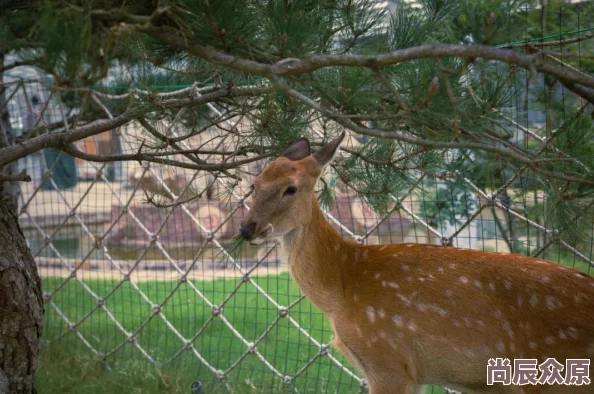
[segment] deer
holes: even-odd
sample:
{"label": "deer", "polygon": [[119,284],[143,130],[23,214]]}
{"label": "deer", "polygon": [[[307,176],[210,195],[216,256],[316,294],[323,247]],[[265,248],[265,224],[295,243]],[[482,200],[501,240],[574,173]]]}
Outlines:
{"label": "deer", "polygon": [[[594,278],[582,272],[533,257],[437,245],[410,244],[367,245],[344,239],[326,219],[315,194],[314,186],[335,155],[345,135],[344,132],[312,154],[308,138],[298,139],[277,158],[269,163],[253,181],[252,207],[240,224],[240,236],[255,246],[269,240],[277,240],[291,276],[311,303],[325,314],[333,329],[334,337],[331,344],[364,376],[370,394],[420,393],[425,385],[438,385],[469,393],[594,393],[594,384],[570,385],[553,381],[548,384],[517,384],[487,383],[488,360],[509,359],[512,366],[515,359],[536,359],[540,363],[552,358],[564,366],[569,359],[594,359]],[[592,372],[588,364],[584,372]]]}

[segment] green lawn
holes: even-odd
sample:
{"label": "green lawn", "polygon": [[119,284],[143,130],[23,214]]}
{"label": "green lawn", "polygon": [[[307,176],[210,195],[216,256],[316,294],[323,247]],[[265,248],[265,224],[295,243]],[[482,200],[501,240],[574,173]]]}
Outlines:
{"label": "green lawn", "polygon": [[[126,281],[104,303],[126,330],[131,332],[146,323],[145,329],[137,336],[138,343],[158,362],[159,367],[150,364],[131,343],[127,343],[104,362],[87,348],[75,333],[71,332],[55,310],[47,303],[44,333],[45,342],[41,352],[37,378],[38,393],[189,393],[191,383],[199,379],[204,385],[204,394],[227,392],[228,387],[235,393],[294,392],[294,387],[300,392],[318,393],[325,392],[354,393],[359,391],[358,384],[344,372],[332,365],[327,357],[320,358],[288,386],[281,385],[280,380],[254,355],[249,355],[229,374],[227,387],[190,352],[185,352],[177,359],[170,361],[183,345],[158,316],[151,318],[151,308]],[[279,371],[292,376],[304,366],[319,350],[284,318],[258,345],[258,351]],[[224,317],[249,341],[255,341],[277,317],[277,309],[249,284],[243,284],[224,306]],[[168,320],[185,338],[191,338],[210,318],[212,312],[187,284],[183,284],[166,302],[161,311]],[[216,369],[225,369],[244,354],[246,348],[218,318],[208,324],[195,343],[196,350]],[[96,311],[77,328],[93,348],[102,353],[108,352],[125,341],[125,337],[103,311]],[[97,304],[78,282],[70,280],[52,299],[70,321],[79,321]],[[312,307],[306,299],[291,310],[290,315],[317,340],[327,344],[331,337],[330,325],[321,313]],[[279,276],[254,277],[256,282],[281,305],[288,305],[299,296],[299,290],[286,273]],[[242,279],[221,279],[213,281],[192,282],[207,298],[220,305],[236,288]],[[154,281],[137,284],[152,302],[162,302],[176,286],[177,282]],[[84,281],[97,295],[104,296],[114,289],[118,281],[104,280]],[[43,285],[46,292],[55,289],[64,279],[44,278]],[[329,351],[343,363],[348,364],[335,350]],[[443,392],[436,388],[435,393]]]}
{"label": "green lawn", "polygon": [[[215,379],[213,372],[204,366],[193,353],[186,351],[175,357],[183,347],[183,343],[158,315],[153,314],[151,305],[127,282],[116,288],[117,280],[85,280],[85,285],[98,295],[107,298],[104,303],[116,320],[130,333],[142,326],[146,327],[136,336],[138,344],[157,362],[158,368],[149,362],[102,310],[98,310],[76,327],[92,347],[103,355],[124,344],[119,350],[107,356],[105,363],[87,347],[77,335],[69,329],[53,307],[47,304],[43,343],[36,387],[40,393],[189,393],[192,382],[199,380],[204,384],[206,394],[231,391],[239,393],[294,392],[294,387],[300,392],[318,393],[323,392],[354,393],[359,391],[359,386],[348,374],[333,365],[327,357],[321,357],[289,385],[283,386],[278,378],[254,355],[248,355],[227,377],[226,383]],[[204,326],[193,346],[215,369],[226,369],[245,353],[246,347],[218,317],[209,323],[212,314],[210,308],[187,283],[179,284],[173,281],[150,281],[136,284],[153,303],[164,303],[162,313],[180,335],[189,339]],[[248,341],[255,342],[278,317],[278,309],[251,285],[236,278],[190,282],[207,298],[219,306],[224,302],[223,314],[237,331]],[[282,373],[293,376],[318,352],[318,348],[285,319],[281,320],[258,344],[258,350],[272,366]],[[78,281],[71,279],[52,297],[52,301],[71,322],[78,322],[96,306],[96,302]],[[304,300],[289,311],[291,316],[320,343],[329,343],[332,329],[324,316]],[[276,276],[253,277],[254,281],[280,305],[288,306],[300,296],[299,290],[287,274]],[[591,268],[567,253],[552,248],[544,258],[592,274]],[[51,292],[65,280],[60,278],[43,278],[43,290]],[[331,348],[330,353],[351,368],[341,355]],[[431,388],[426,392],[443,393],[440,389]]]}

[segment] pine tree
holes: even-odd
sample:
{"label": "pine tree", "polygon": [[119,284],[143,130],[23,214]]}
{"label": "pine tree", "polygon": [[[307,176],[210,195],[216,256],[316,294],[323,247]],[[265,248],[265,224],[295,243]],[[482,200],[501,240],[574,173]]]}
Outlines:
{"label": "pine tree", "polygon": [[[574,67],[591,68],[591,60],[573,56],[591,45],[589,32],[551,40],[569,40],[560,54],[548,50],[538,38],[556,27],[555,12],[531,11],[538,1],[506,0],[421,0],[415,4],[366,0],[285,0],[263,1],[223,0],[103,1],[79,1],[4,2],[0,20],[0,53],[16,55],[19,60],[2,68],[3,73],[26,64],[44,70],[67,105],[79,111],[70,119],[68,132],[61,123],[27,130],[20,138],[5,138],[0,146],[0,180],[5,196],[10,194],[12,180],[26,177],[12,173],[15,160],[50,146],[90,161],[135,160],[182,166],[236,182],[239,166],[276,155],[299,136],[309,135],[317,144],[348,128],[365,143],[344,150],[345,155],[333,166],[335,178],[322,186],[320,198],[328,204],[333,181],[350,186],[377,211],[386,212],[392,204],[390,196],[407,192],[422,177],[427,181],[450,179],[447,193],[466,199],[467,187],[459,181],[463,175],[479,187],[520,181],[547,194],[548,224],[576,240],[585,236],[583,225],[592,223],[594,184],[593,131],[589,104],[594,101],[594,78]],[[250,129],[237,129],[229,136],[236,154],[222,153],[209,160],[201,150],[186,152],[152,125],[186,107],[182,120],[194,130],[223,122],[208,109],[211,103],[230,116],[243,116],[249,121]],[[550,118],[542,137],[548,138],[544,146],[533,139],[518,138],[510,114],[515,98],[528,93],[525,83],[546,85],[549,93],[563,88],[577,109],[560,117],[556,101],[548,100]],[[94,156],[80,151],[72,143],[127,123],[137,119],[146,128],[146,140],[138,143],[138,151]],[[92,92],[131,93],[127,99],[109,102],[110,119],[88,98]],[[157,85],[200,87],[200,97],[192,90],[182,97],[157,96]],[[463,201],[448,207],[426,207],[426,215],[443,208],[452,210],[451,218],[465,212]],[[507,192],[503,190],[492,199],[505,205]],[[6,137],[11,132],[5,122],[2,131]],[[518,180],[510,179],[518,170],[522,175]]]}

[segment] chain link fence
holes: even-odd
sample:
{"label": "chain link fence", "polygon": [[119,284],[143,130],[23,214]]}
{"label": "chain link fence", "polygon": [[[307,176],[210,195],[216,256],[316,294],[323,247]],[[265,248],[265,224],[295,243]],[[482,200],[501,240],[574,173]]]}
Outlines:
{"label": "chain link fence", "polygon": [[[99,163],[76,159],[61,152],[48,149],[30,156],[18,163],[32,176],[32,182],[21,184],[19,220],[41,273],[46,311],[45,340],[93,353],[108,365],[118,359],[139,358],[160,365],[183,363],[199,380],[215,382],[226,389],[287,390],[297,392],[365,392],[365,381],[330,344],[331,328],[321,313],[313,308],[288,276],[286,264],[278,258],[276,243],[244,247],[239,258],[229,250],[243,216],[250,209],[249,184],[266,162],[255,162],[243,168],[243,181],[233,184],[209,174],[134,162]],[[392,196],[387,214],[377,215],[329,170],[326,179],[335,185],[334,202],[325,212],[328,219],[344,237],[368,244],[415,242],[528,254],[593,273],[593,230],[577,242],[569,242],[562,231],[547,227],[546,197],[532,181],[528,167],[504,174],[505,181],[475,185],[463,168],[447,176],[420,173],[407,193]],[[63,121],[78,111],[64,103],[66,94],[48,84],[18,75],[8,79],[9,107],[13,129],[19,133]],[[545,85],[538,83],[516,93],[505,127],[514,137],[546,146],[547,140],[542,127],[548,112],[534,102]],[[233,152],[239,142],[232,131],[251,127],[243,116],[233,116],[209,103],[209,114],[217,123],[182,143],[182,147]],[[78,149],[95,154],[137,151],[146,132],[142,124],[131,122],[112,131],[80,141]],[[138,89],[119,95],[90,90],[83,93],[103,117],[112,118],[109,107],[131,95],[149,94]],[[190,132],[182,109],[153,125],[173,139]],[[560,87],[549,96],[569,111],[585,104]],[[163,97],[199,95],[202,89],[194,85],[156,92]],[[321,142],[324,126],[319,120],[311,122],[310,139]],[[367,141],[351,134],[343,147],[353,149]],[[198,194],[200,198],[183,203]]]}

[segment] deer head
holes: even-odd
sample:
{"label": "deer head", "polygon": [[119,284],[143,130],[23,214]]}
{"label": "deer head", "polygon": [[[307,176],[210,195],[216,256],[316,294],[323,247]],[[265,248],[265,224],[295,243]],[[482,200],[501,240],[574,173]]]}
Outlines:
{"label": "deer head", "polygon": [[310,144],[307,138],[299,139],[286,149],[281,156],[269,164],[253,182],[253,205],[248,214],[241,223],[240,232],[243,238],[253,244],[258,244],[270,239],[282,237],[295,229],[308,224],[311,219],[313,191],[316,183],[324,169],[334,156],[345,135],[344,131],[342,134],[322,147],[319,151],[312,155],[310,151]]}

